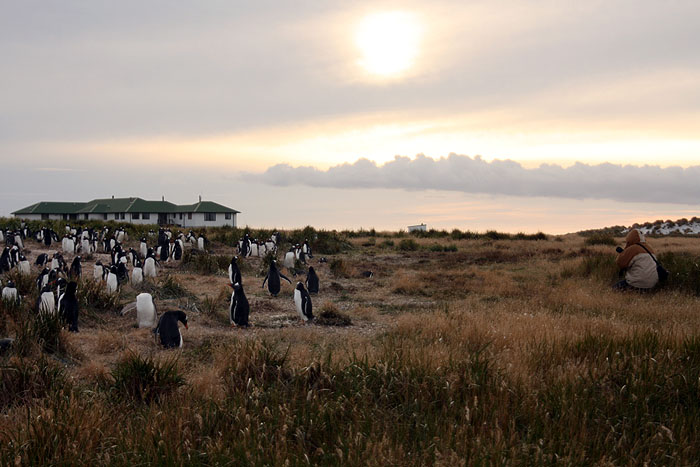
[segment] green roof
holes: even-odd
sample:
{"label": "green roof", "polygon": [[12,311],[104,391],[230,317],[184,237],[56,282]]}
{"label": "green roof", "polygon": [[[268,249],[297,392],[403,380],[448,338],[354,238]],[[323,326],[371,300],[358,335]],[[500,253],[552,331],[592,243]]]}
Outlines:
{"label": "green roof", "polygon": [[241,212],[210,201],[201,201],[192,205],[179,205],[166,201],[150,201],[135,197],[128,198],[116,198],[96,199],[85,203],[75,202],[40,202],[11,213],[15,215],[28,214],[84,214],[93,213],[97,214],[110,213],[183,213],[195,212],[200,213],[237,213]]}
{"label": "green roof", "polygon": [[87,203],[65,202],[39,202],[14,212],[11,214],[52,214],[75,213]]}
{"label": "green roof", "polygon": [[201,201],[192,205],[181,205],[177,207],[177,212],[188,213],[188,212],[197,213],[239,213],[240,211],[235,210],[214,202],[210,201]]}

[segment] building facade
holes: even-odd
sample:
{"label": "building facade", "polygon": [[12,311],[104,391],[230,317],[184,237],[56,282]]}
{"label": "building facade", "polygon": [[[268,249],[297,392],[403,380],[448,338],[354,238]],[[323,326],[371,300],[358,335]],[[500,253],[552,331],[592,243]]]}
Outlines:
{"label": "building facade", "polygon": [[135,224],[145,224],[176,225],[184,228],[189,227],[204,227],[237,226],[237,214],[241,212],[211,201],[202,201],[200,196],[199,202],[189,205],[178,205],[164,200],[160,201],[150,201],[135,197],[125,198],[113,198],[97,199],[85,203],[77,202],[49,202],[43,201],[21,209],[12,213],[15,217],[30,220],[62,220],[66,221],[89,220],[114,221]]}

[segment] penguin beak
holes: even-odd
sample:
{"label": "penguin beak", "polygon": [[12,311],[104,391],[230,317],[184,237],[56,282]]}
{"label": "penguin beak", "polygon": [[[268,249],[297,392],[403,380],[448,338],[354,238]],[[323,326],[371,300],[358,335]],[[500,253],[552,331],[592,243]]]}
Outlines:
{"label": "penguin beak", "polygon": [[185,328],[188,329],[189,329],[188,326],[187,322],[186,324],[185,322]]}

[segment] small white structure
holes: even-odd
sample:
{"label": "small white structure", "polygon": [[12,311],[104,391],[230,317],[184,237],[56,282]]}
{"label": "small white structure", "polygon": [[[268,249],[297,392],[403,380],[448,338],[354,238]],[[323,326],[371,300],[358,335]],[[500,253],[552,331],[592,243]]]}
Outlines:
{"label": "small white structure", "polygon": [[419,231],[426,231],[427,229],[427,225],[424,223],[422,223],[418,225],[412,225],[407,227],[408,232]]}

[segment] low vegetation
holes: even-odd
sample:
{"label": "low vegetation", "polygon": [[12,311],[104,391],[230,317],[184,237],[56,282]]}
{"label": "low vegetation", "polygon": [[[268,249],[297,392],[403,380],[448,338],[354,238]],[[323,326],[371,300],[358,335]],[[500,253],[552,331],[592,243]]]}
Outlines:
{"label": "low vegetation", "polygon": [[[33,308],[38,295],[33,280],[18,279],[24,298],[22,305],[0,302],[0,332],[15,339],[10,350],[0,356],[0,465],[181,465],[185,464],[298,465],[545,465],[695,465],[700,447],[700,317],[696,309],[700,289],[700,245],[692,237],[649,240],[671,275],[667,284],[650,294],[614,293],[609,286],[620,278],[613,246],[624,242],[621,237],[592,242],[589,237],[431,231],[426,233],[326,232],[308,228],[280,234],[284,242],[310,240],[316,257],[310,261],[321,278],[321,293],[312,296],[316,321],[306,324],[297,317],[288,283],[274,299],[260,286],[271,257],[239,259],[251,309],[249,329],[231,328],[227,317],[230,292],[225,271],[234,252],[231,245],[244,229],[210,230],[208,253],[188,252],[181,264],[165,264],[158,277],[137,288],[125,284],[119,294],[105,295],[101,282],[80,281],[81,333],[67,333],[52,316],[41,317]],[[183,349],[165,351],[156,346],[150,329],[135,329],[132,315],[117,314],[141,290],[155,295],[160,312],[175,303],[192,302]],[[328,242],[324,254],[314,241]]]}

